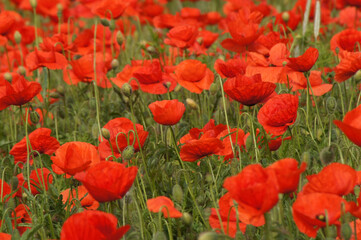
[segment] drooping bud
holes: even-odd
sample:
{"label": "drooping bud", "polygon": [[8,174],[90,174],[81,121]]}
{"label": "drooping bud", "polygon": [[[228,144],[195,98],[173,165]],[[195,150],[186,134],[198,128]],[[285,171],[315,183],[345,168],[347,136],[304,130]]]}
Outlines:
{"label": "drooping bud", "polygon": [[109,20],[105,19],[101,19],[100,22],[104,27],[109,27],[110,25]]}
{"label": "drooping bud", "polygon": [[186,101],[187,106],[188,106],[193,110],[198,110],[199,106],[198,105],[193,99],[189,98],[187,98]]}
{"label": "drooping bud", "polygon": [[26,70],[24,66],[19,66],[17,71],[20,75],[25,76],[26,74]]}
{"label": "drooping bud", "polygon": [[122,155],[123,160],[128,161],[132,159],[135,151],[134,147],[131,145],[128,146],[123,150]]}
{"label": "drooping bud", "polygon": [[14,39],[17,44],[20,44],[22,39],[22,36],[20,32],[19,31],[15,31],[14,35]]}
{"label": "drooping bud", "polygon": [[6,81],[11,82],[12,80],[12,74],[10,72],[6,72],[5,74],[4,72],[4,78]]}
{"label": "drooping bud", "polygon": [[132,92],[132,88],[130,84],[128,83],[126,83],[121,87],[121,91],[124,96],[129,97],[131,96]]}
{"label": "drooping bud", "polygon": [[119,61],[117,59],[113,59],[111,63],[111,67],[113,70],[119,67]]}
{"label": "drooping bud", "polygon": [[103,137],[107,140],[111,139],[110,138],[110,131],[109,130],[105,128],[101,128],[101,133],[102,137]]}
{"label": "drooping bud", "polygon": [[179,184],[175,184],[172,189],[172,194],[174,201],[179,202],[177,203],[181,203],[183,200],[183,192],[182,188]]}
{"label": "drooping bud", "polygon": [[33,122],[31,123],[35,125],[35,124],[39,123],[40,119],[40,117],[39,113],[35,111],[31,111],[30,114],[30,121]]}

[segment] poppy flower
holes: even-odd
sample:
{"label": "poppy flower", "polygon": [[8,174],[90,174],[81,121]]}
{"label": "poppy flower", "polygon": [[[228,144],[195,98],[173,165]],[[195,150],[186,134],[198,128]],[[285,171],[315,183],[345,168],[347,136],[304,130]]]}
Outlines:
{"label": "poppy flower", "polygon": [[[9,195],[12,191],[11,192],[11,188],[4,180],[3,182],[0,178],[0,194],[1,194],[0,198],[0,202],[3,202],[7,195]],[[9,199],[8,197],[6,201],[10,200]]]}
{"label": "poppy flower", "polygon": [[4,233],[0,233],[0,239],[3,240],[11,240],[12,237],[11,234]]}
{"label": "poppy flower", "polygon": [[339,127],[344,134],[355,144],[358,146],[361,146],[361,105],[359,105],[359,106],[352,110],[346,113],[345,117],[344,117],[343,121],[338,120],[334,120],[334,124]]}
{"label": "poppy flower", "polygon": [[293,32],[297,27],[298,25],[301,20],[301,16],[295,13],[295,11],[285,11],[287,12],[283,12],[276,15],[274,26],[280,25],[283,27],[283,31],[288,32],[290,31],[287,29],[291,29]]}
{"label": "poppy flower", "polygon": [[24,204],[19,204],[14,210],[12,213],[12,218],[15,220],[12,220],[12,224],[15,225],[15,221],[16,223],[17,229],[21,235],[27,230],[31,228],[29,227],[23,226],[19,226],[19,224],[28,223],[32,223],[32,220],[29,214],[30,212],[30,211],[29,207]]}
{"label": "poppy flower", "polygon": [[134,3],[134,0],[125,0],[127,1],[121,0],[105,0],[101,1],[97,1],[97,2],[96,6],[92,9],[95,14],[102,18],[112,19],[116,19],[122,15],[128,6],[130,6],[133,1]]}
{"label": "poppy flower", "polygon": [[52,156],[51,159],[53,163],[56,167],[60,168],[62,172],[71,175],[75,175],[76,173],[84,171],[93,165],[99,162],[100,158],[97,149],[91,144],[83,142],[68,142],[59,147],[55,152],[55,156]]}
{"label": "poppy flower", "polygon": [[292,158],[284,158],[286,159],[281,159],[266,168],[271,169],[276,172],[275,173],[277,180],[279,188],[279,192],[284,194],[291,193],[296,191],[298,186],[301,173],[305,171],[307,164],[304,162],[301,163],[300,167],[298,167],[298,161]]}
{"label": "poppy flower", "polygon": [[27,103],[33,99],[36,95],[40,93],[41,89],[42,89],[40,83],[27,81],[24,77],[16,73],[13,77],[11,84],[3,78],[0,78],[0,110],[4,109],[11,105],[21,106]]}
{"label": "poppy flower", "polygon": [[182,146],[180,150],[180,156],[182,160],[182,161],[193,162],[207,156],[214,154],[216,154],[224,148],[224,145],[220,139],[214,138],[201,137],[200,139],[196,140],[190,140],[185,143],[186,144]]}
{"label": "poppy flower", "polygon": [[288,126],[292,125],[295,121],[297,116],[298,104],[298,97],[290,94],[281,94],[273,97],[264,104],[260,110],[257,117],[259,122],[264,128],[267,132],[273,135],[278,136],[283,134],[287,130]]}
{"label": "poppy flower", "polygon": [[191,59],[185,60],[180,63],[176,66],[175,72],[175,76],[178,83],[185,88],[191,92],[199,94],[204,90],[209,90],[210,86],[214,80],[214,75],[211,70],[207,68],[206,64],[204,64],[198,60]]}
{"label": "poppy flower", "polygon": [[[30,146],[31,144],[31,150],[36,151],[35,155],[38,153],[42,154],[51,155],[58,149],[60,145],[57,139],[51,136],[51,130],[46,128],[39,128],[32,132],[28,135]],[[27,149],[26,136],[21,141],[14,145],[12,149],[10,150],[9,154],[14,156],[14,162],[21,162],[25,163],[27,160]],[[33,157],[33,154],[29,155]]]}
{"label": "poppy flower", "polygon": [[267,82],[263,82],[259,74],[251,77],[247,77],[243,75],[238,75],[234,78],[229,78],[224,84],[224,90],[227,94],[229,96],[233,99],[244,105],[248,106],[252,106],[263,101],[273,93],[277,86],[273,83]]}
{"label": "poppy flower", "polygon": [[74,176],[77,180],[81,181],[88,191],[93,198],[99,202],[107,202],[116,200],[121,198],[125,195],[132,185],[136,177],[138,170],[135,166],[127,168],[122,164],[116,162],[106,161],[101,161],[88,169],[84,172],[78,173]]}
{"label": "poppy flower", "polygon": [[[289,140],[293,137],[289,136],[287,137],[270,135],[265,138],[261,133],[259,129],[257,127],[256,132],[256,136],[258,148],[261,149],[264,147],[265,147],[265,141],[267,138],[271,138],[269,139],[268,140],[268,144],[267,144],[270,151],[274,151],[278,150],[284,141]],[[246,142],[248,137],[250,137],[250,133],[246,133],[244,137],[244,141]]]}
{"label": "poppy flower", "polygon": [[151,111],[153,115],[154,121],[155,121],[160,124],[165,125],[174,125],[178,123],[182,117],[185,111],[185,107],[183,103],[178,101],[179,100],[175,99],[173,100],[169,100],[157,101],[152,103],[148,106]]}
{"label": "poppy flower", "polygon": [[[320,71],[311,71],[309,77],[309,84],[310,82],[309,93],[310,95],[319,96],[321,96],[328,92],[332,89],[333,85],[331,84],[324,83],[322,82],[321,73]],[[308,82],[307,84],[307,79],[304,75],[303,73],[294,71],[294,72],[288,74],[288,75],[290,82],[291,87],[292,85],[292,91],[300,90],[301,89],[306,89],[307,91]]]}
{"label": "poppy flower", "polygon": [[111,80],[114,84],[120,88],[126,83],[129,83],[131,86],[133,91],[137,90],[139,88],[138,84],[135,79],[131,79],[133,78],[133,74],[137,69],[141,67],[142,66],[138,66],[138,64],[133,65],[133,63],[137,63],[137,61],[132,61],[132,65],[127,65],[113,78],[111,78]]}
{"label": "poppy flower", "polygon": [[358,47],[361,42],[361,32],[356,29],[352,28],[348,29],[346,29],[334,35],[331,40],[330,43],[331,50],[335,53],[336,53],[336,49],[339,49],[340,52],[346,51],[351,52],[359,51]]}
{"label": "poppy flower", "polygon": [[308,183],[304,186],[302,191],[304,194],[308,194],[316,192],[327,193],[333,194],[341,196],[351,193],[356,185],[357,181],[357,174],[355,170],[351,167],[345,164],[337,163],[332,163],[325,167],[317,174],[307,176]]}
{"label": "poppy flower", "polygon": [[198,31],[196,27],[192,25],[180,25],[174,27],[167,33],[167,37],[164,41],[165,44],[169,45],[183,49],[188,48],[193,45],[198,35]]}
{"label": "poppy flower", "polygon": [[148,136],[149,132],[145,131],[144,130],[143,126],[139,124],[135,124],[135,130],[134,125],[132,121],[126,118],[116,118],[109,121],[103,128],[108,129],[110,133],[110,137],[109,140],[104,140],[99,144],[98,149],[101,159],[104,159],[111,155],[112,155],[110,144],[111,144],[114,152],[115,157],[120,157],[122,152],[126,147],[134,142],[134,149],[136,152],[139,151],[140,147],[134,133],[136,129],[141,147],[143,147],[146,140]]}
{"label": "poppy flower", "polygon": [[224,61],[220,59],[215,60],[214,68],[217,72],[222,78],[231,78],[235,77],[239,74],[244,75],[246,72],[247,64],[243,59],[239,58],[233,58],[235,59],[230,59],[226,61]]}
{"label": "poppy flower", "polygon": [[318,50],[316,48],[310,47],[305,51],[305,53],[304,54],[298,57],[294,58],[288,58],[288,62],[287,66],[292,69],[296,71],[304,72],[308,72],[313,66],[316,62],[318,58],[319,54]]}
{"label": "poppy flower", "polygon": [[94,210],[87,210],[75,214],[69,217],[63,224],[60,236],[60,240],[83,240],[81,239],[96,240],[121,239],[131,227],[127,225],[117,228],[117,224],[118,220],[114,215],[100,211]]}
{"label": "poppy flower", "polygon": [[221,223],[216,210],[217,209],[213,208],[211,210],[211,214],[209,218],[209,223],[212,228],[217,230],[222,229],[222,225],[226,235],[227,234],[234,239],[238,228],[237,227],[237,223],[238,221],[239,228],[244,234],[246,230],[246,224],[242,223],[241,221],[237,220],[237,215],[233,201],[231,198],[229,193],[227,193],[219,199],[219,207],[218,211],[221,219]]}
{"label": "poppy flower", "polygon": [[30,70],[28,71],[33,71],[41,67],[46,67],[53,70],[58,69],[63,69],[68,63],[67,59],[60,53],[57,52],[53,50],[49,52],[40,51],[35,48],[33,52],[32,52],[27,55],[25,60],[27,68]]}
{"label": "poppy flower", "polygon": [[[30,176],[30,189],[32,194],[35,195],[40,193],[39,189],[40,190],[44,190],[47,191],[48,189],[48,185],[52,183],[53,181],[53,177],[50,171],[46,168],[39,168],[31,171]],[[29,190],[28,187],[28,182],[24,177],[23,173],[21,173],[17,175],[18,181],[18,186],[20,187],[24,187],[24,188]],[[22,188],[19,188],[18,192],[17,190],[16,196],[21,197],[22,197],[22,192],[23,194]]]}
{"label": "poppy flower", "polygon": [[99,202],[98,202],[91,196],[83,185],[82,185],[74,189],[70,192],[70,189],[67,189],[61,192],[63,204],[65,204],[69,203],[71,206],[72,209],[75,205],[74,199],[78,199],[79,200],[82,207],[88,210],[96,210],[99,206]]}
{"label": "poppy flower", "polygon": [[329,225],[333,225],[340,226],[339,219],[341,215],[341,204],[345,204],[345,211],[348,212],[351,210],[351,205],[346,202],[343,198],[337,195],[325,193],[313,193],[309,194],[299,194],[297,198],[292,207],[292,212],[294,220],[300,232],[305,234],[310,237],[315,238],[319,229],[326,226],[326,212],[327,210],[328,222]]}
{"label": "poppy flower", "polygon": [[217,137],[219,139],[223,142],[224,148],[218,152],[217,151],[217,155],[222,156],[224,156],[224,161],[228,160],[235,157],[233,153],[231,142],[231,140],[234,147],[239,146],[240,150],[242,151],[245,147],[245,143],[244,139],[245,135],[244,131],[241,129],[234,128],[229,130],[231,134],[229,134],[228,129],[225,130],[218,134]]}
{"label": "poppy flower", "polygon": [[274,171],[262,168],[262,166],[258,164],[253,164],[247,166],[236,176],[226,178],[224,182],[223,187],[228,190],[232,199],[234,199],[238,204],[238,215],[240,220],[246,224],[251,224],[255,226],[261,226],[265,223],[264,214],[272,209],[277,204],[279,191],[276,177]]}
{"label": "poppy flower", "polygon": [[2,11],[0,14],[0,35],[5,35],[9,32],[10,32],[16,22],[16,19],[12,11]]}
{"label": "poppy flower", "polygon": [[[162,68],[160,63],[158,59],[154,59],[153,61],[138,68],[133,72],[133,76],[137,79],[139,83],[139,87],[140,87],[142,91],[153,94],[164,94],[173,91],[177,84],[177,83],[167,72],[162,72]],[[169,84],[169,86],[166,85]]]}
{"label": "poppy flower", "polygon": [[334,68],[335,74],[335,78],[334,76],[335,81],[340,82],[346,81],[347,80],[356,74],[361,68],[361,53],[359,52],[341,52],[340,55],[341,60],[339,64]]}
{"label": "poppy flower", "polygon": [[177,210],[174,206],[174,204],[171,199],[168,198],[164,196],[160,196],[155,198],[147,200],[147,207],[149,211],[156,213],[160,211],[162,212],[165,218],[169,218],[167,217],[174,218],[178,218],[182,217],[182,213]]}

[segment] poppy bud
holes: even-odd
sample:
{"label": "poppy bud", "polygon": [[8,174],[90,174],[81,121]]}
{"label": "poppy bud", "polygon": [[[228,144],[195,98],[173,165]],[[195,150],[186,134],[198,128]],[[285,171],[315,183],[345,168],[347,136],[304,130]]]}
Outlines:
{"label": "poppy bud", "polygon": [[19,66],[17,71],[20,75],[25,76],[26,75],[26,71],[25,67],[21,66]]}
{"label": "poppy bud", "polygon": [[181,203],[183,200],[183,192],[182,187],[178,184],[177,184],[173,186],[172,193],[173,199],[177,202]]}
{"label": "poppy bud", "polygon": [[58,12],[57,11],[58,16],[61,16],[63,11],[63,6],[60,2],[58,5],[57,3],[57,10]]}
{"label": "poppy bud", "polygon": [[110,134],[109,130],[105,128],[101,128],[101,132],[102,136],[103,137],[107,140],[111,139],[110,138]]}
{"label": "poppy bud", "polygon": [[14,36],[15,42],[18,44],[20,44],[22,39],[22,36],[20,32],[19,31],[15,31]]}
{"label": "poppy bud", "polygon": [[116,35],[116,39],[119,46],[123,46],[122,45],[124,41],[124,37],[121,31],[118,31]]}
{"label": "poppy bud", "polygon": [[178,84],[177,86],[176,84],[176,88],[175,86],[174,92],[177,92],[181,90],[182,88],[182,86]]}
{"label": "poppy bud", "polygon": [[132,88],[130,84],[129,83],[125,83],[125,85],[124,83],[121,89],[122,94],[127,97],[130,97],[132,93]]}
{"label": "poppy bud", "polygon": [[304,162],[308,165],[310,163],[311,157],[310,153],[307,151],[303,153],[301,157],[301,162]]}
{"label": "poppy bud", "polygon": [[167,82],[163,84],[167,89],[169,89],[171,85],[171,82]]}
{"label": "poppy bud", "polygon": [[101,19],[100,22],[104,27],[109,27],[110,25],[109,21],[106,19]]}
{"label": "poppy bud", "polygon": [[[98,138],[99,134],[98,126],[97,123],[94,123],[91,129],[91,133],[94,139]],[[80,125],[81,123],[79,118],[77,117],[75,117],[74,120],[75,124]]]}
{"label": "poppy bud", "polygon": [[211,174],[207,173],[205,177],[206,182],[211,183],[213,180]]}
{"label": "poppy bud", "polygon": [[251,135],[247,137],[246,142],[246,149],[251,149],[253,145],[253,139]]}
{"label": "poppy bud", "polygon": [[198,105],[193,99],[189,98],[187,98],[186,101],[187,106],[188,106],[193,110],[197,110],[199,106]]}
{"label": "poppy bud", "polygon": [[317,129],[316,133],[316,137],[320,142],[322,139],[323,132],[322,129],[318,128],[320,129]]}
{"label": "poppy bud", "polygon": [[147,52],[153,56],[154,55],[158,53],[154,46],[148,46],[146,49]]}
{"label": "poppy bud", "polygon": [[27,202],[26,201],[28,197],[28,194],[25,192],[22,193],[22,198],[23,202]]}
{"label": "poppy bud", "polygon": [[198,240],[215,240],[220,239],[217,233],[213,232],[203,232],[205,233],[201,233],[198,238]]}
{"label": "poppy bud", "polygon": [[287,23],[288,22],[290,18],[290,14],[287,12],[283,12],[282,15],[282,20]]}
{"label": "poppy bud", "polygon": [[13,81],[12,80],[12,74],[8,72],[4,73],[4,79],[9,82]]}
{"label": "poppy bud", "polygon": [[39,113],[35,111],[31,111],[30,114],[30,119],[32,123],[32,124],[36,124],[39,123],[40,119],[40,117]]}
{"label": "poppy bud", "polygon": [[204,38],[200,37],[196,39],[197,42],[200,46],[203,42],[203,39]]}
{"label": "poppy bud", "polygon": [[[128,97],[124,95],[122,95],[122,96],[124,103],[128,103],[129,101],[129,97]],[[127,118],[129,118],[128,116]]]}
{"label": "poppy bud", "polygon": [[119,61],[117,59],[113,59],[111,63],[111,68],[114,69],[118,68],[119,66]]}
{"label": "poppy bud", "polygon": [[157,231],[153,236],[152,240],[167,240],[167,238],[164,232],[162,231]]}
{"label": "poppy bud", "polygon": [[37,6],[37,0],[29,0],[30,5],[32,8],[36,8]]}
{"label": "poppy bud", "polygon": [[190,214],[186,212],[187,213],[183,213],[182,218],[183,222],[187,225],[188,225],[188,226],[192,224],[193,219],[191,215],[192,214]]}
{"label": "poppy bud", "polygon": [[358,70],[354,76],[355,80],[360,81],[361,79],[361,70]]}
{"label": "poppy bud", "polygon": [[16,176],[13,176],[10,181],[10,185],[13,192],[18,186],[19,180]]}
{"label": "poppy bud", "polygon": [[287,65],[287,61],[283,61],[282,63],[283,67]]}
{"label": "poppy bud", "polygon": [[123,160],[127,161],[131,160],[134,154],[135,150],[133,146],[131,145],[128,146],[123,150],[122,155]]}
{"label": "poppy bud", "polygon": [[341,230],[341,235],[342,239],[347,240],[349,240],[351,238],[352,234],[352,230],[349,224],[348,223],[344,223],[343,225],[342,223]]}
{"label": "poppy bud", "polygon": [[210,92],[213,96],[214,95],[217,93],[218,89],[218,87],[216,83],[212,83],[210,87]]}
{"label": "poppy bud", "polygon": [[321,162],[325,165],[329,164],[329,163],[334,161],[335,155],[332,148],[330,147],[325,147],[325,148],[321,150],[320,155]]}
{"label": "poppy bud", "polygon": [[330,114],[334,113],[337,107],[337,102],[335,98],[333,97],[328,97],[326,101],[326,108],[328,113]]}
{"label": "poppy bud", "polygon": [[58,98],[60,98],[60,94],[57,92],[51,92],[49,95],[49,97],[57,99]]}

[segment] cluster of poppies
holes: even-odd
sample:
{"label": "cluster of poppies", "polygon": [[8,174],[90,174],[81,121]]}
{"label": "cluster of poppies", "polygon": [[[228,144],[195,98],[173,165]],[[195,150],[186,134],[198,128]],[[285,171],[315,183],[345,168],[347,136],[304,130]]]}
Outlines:
{"label": "cluster of poppies", "polygon": [[[339,89],[344,120],[330,120],[330,128],[337,126],[350,141],[361,148],[361,123],[360,86],[354,87],[361,78],[361,23],[361,0],[297,0],[291,10],[281,12],[264,0],[226,0],[221,12],[203,10],[201,1],[186,1],[148,0],[141,1],[131,0],[10,0],[0,4],[0,117],[10,120],[9,127],[2,121],[0,145],[1,163],[0,195],[1,215],[7,218],[0,221],[0,239],[11,239],[11,233],[29,236],[37,230],[32,218],[32,209],[37,195],[58,192],[59,201],[68,209],[73,209],[69,217],[59,220],[50,218],[50,222],[62,222],[61,231],[51,234],[64,239],[121,239],[132,228],[123,216],[122,227],[118,222],[119,213],[109,211],[112,203],[120,209],[119,200],[132,193],[132,186],[140,187],[141,203],[137,208],[139,216],[141,207],[149,215],[161,212],[165,218],[181,218],[189,224],[188,200],[173,202],[167,189],[159,189],[156,195],[147,157],[165,142],[165,158],[185,173],[183,181],[197,211],[191,212],[204,219],[191,186],[194,169],[202,170],[200,162],[212,159],[227,167],[245,156],[253,164],[245,165],[237,175],[225,177],[214,193],[208,221],[203,221],[204,226],[215,232],[234,238],[238,232],[246,233],[247,225],[261,227],[268,221],[266,215],[279,204],[282,193],[292,204],[293,221],[300,232],[310,237],[316,237],[321,228],[336,227],[338,238],[350,239],[351,234],[361,236],[361,195],[355,196],[355,188],[361,185],[361,174],[348,164],[330,163],[315,174],[307,176],[307,183],[302,184],[301,176],[306,170],[307,164],[290,157],[273,162],[271,152],[277,151],[286,141],[293,142],[292,130],[301,126],[295,124],[301,110],[307,114],[314,105],[318,116],[316,124],[323,125],[318,108],[321,96],[328,96]],[[67,111],[69,105],[84,97],[94,96],[96,105],[97,122],[94,141],[72,141],[68,132],[59,132],[58,115],[63,114],[62,121],[68,121],[64,126],[71,125],[73,115]],[[99,114],[101,104],[120,105],[114,96],[120,97],[122,108],[128,113],[123,115],[109,107],[109,113]],[[307,21],[313,22],[314,32],[313,38],[306,33]],[[259,152],[267,154],[268,162],[259,164]],[[216,110],[219,116],[224,113],[226,122],[216,124]],[[164,140],[163,130],[171,134],[172,144]],[[214,109],[200,109],[215,99]],[[329,54],[324,56],[325,50],[322,41],[329,43]],[[239,125],[246,114],[250,118],[250,123]],[[198,127],[191,126],[191,117],[197,118]],[[239,120],[236,124],[227,120],[229,116]],[[307,129],[302,132],[310,131],[310,121],[307,116]],[[345,238],[347,228],[354,230]],[[329,128],[329,148],[332,136]],[[303,27],[302,35],[295,34]],[[316,140],[310,132],[311,142]],[[94,92],[86,93],[93,86]],[[176,128],[182,124],[182,131]]]}

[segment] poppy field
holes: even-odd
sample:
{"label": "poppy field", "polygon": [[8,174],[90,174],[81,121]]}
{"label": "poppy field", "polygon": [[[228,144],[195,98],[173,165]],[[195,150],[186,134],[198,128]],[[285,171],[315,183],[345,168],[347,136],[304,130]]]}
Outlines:
{"label": "poppy field", "polygon": [[297,240],[320,239],[356,240],[361,238],[361,0],[109,0],[1,0],[0,8],[0,240],[52,239],[69,240],[167,240],[264,239]]}

